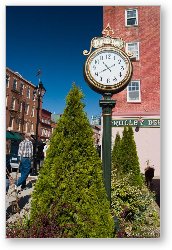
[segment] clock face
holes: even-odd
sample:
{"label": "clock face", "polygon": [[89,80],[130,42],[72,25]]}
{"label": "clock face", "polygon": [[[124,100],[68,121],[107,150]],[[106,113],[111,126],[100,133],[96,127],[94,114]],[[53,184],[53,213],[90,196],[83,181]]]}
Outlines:
{"label": "clock face", "polygon": [[130,78],[131,74],[131,63],[127,55],[122,51],[116,48],[108,47],[102,49],[98,49],[91,54],[88,58],[85,65],[86,77],[87,82],[89,81],[98,92],[116,92],[126,85],[126,84]]}

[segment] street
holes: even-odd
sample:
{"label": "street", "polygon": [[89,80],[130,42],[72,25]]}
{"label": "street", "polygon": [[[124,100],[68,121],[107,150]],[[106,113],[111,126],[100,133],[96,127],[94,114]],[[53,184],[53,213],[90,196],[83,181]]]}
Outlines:
{"label": "street", "polygon": [[[11,185],[7,194],[6,195],[6,222],[8,222],[8,223],[16,221],[18,218],[22,218],[28,211],[30,207],[31,198],[31,194],[33,190],[35,182],[36,182],[37,178],[37,176],[29,176],[27,179],[26,186],[27,184],[27,188],[26,190],[22,190],[21,192],[17,194],[14,190],[14,186],[12,185]],[[17,198],[18,200],[18,206],[19,210],[17,212],[17,207],[15,206],[16,202],[15,202]],[[16,172],[13,172],[12,174],[13,178],[16,178]],[[19,173],[18,176],[20,175]]]}

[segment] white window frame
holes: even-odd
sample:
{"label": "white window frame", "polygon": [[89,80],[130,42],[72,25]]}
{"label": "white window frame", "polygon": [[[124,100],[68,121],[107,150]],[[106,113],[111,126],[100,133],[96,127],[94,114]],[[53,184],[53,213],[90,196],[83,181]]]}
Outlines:
{"label": "white window frame", "polygon": [[[130,9],[126,9],[125,12],[125,26],[127,27],[138,26],[138,9],[134,8]],[[135,9],[136,13],[136,18],[135,16],[136,20],[136,23],[132,25],[127,24],[127,20],[134,18],[134,17],[127,18],[127,13],[130,11],[134,11]]]}
{"label": "white window frame", "polygon": [[20,94],[23,95],[24,94],[24,90],[25,86],[23,82],[21,82],[20,85]]}
{"label": "white window frame", "polygon": [[31,132],[34,132],[34,125],[32,121],[31,126]]}
{"label": "white window frame", "polygon": [[[12,85],[13,90],[17,90],[17,85],[18,85],[17,81],[18,80],[14,78],[13,81],[13,86]],[[15,80],[15,84],[14,86],[14,82]],[[14,88],[15,85],[16,87]]]}
{"label": "white window frame", "polygon": [[18,131],[22,130],[21,129],[21,122],[19,122]]}
{"label": "white window frame", "polygon": [[9,88],[10,76],[11,75],[6,74],[6,87]]}
{"label": "white window frame", "polygon": [[25,112],[27,116],[29,113],[29,104],[25,104]]}
{"label": "white window frame", "polygon": [[35,107],[32,107],[32,112],[31,116],[34,117],[35,115]]}
{"label": "white window frame", "polygon": [[134,50],[133,52],[137,51],[137,55],[136,57],[133,53],[133,56],[130,58],[136,58],[137,61],[140,59],[139,50],[140,43],[138,42],[130,42],[126,43],[126,50],[127,52],[131,52],[133,51],[129,49],[130,45],[137,44],[137,50]]}
{"label": "white window frame", "polygon": [[20,107],[19,112],[22,112],[23,104],[24,103],[20,102]]}
{"label": "white window frame", "polygon": [[12,125],[8,127],[12,130],[13,130],[14,122],[14,117],[10,117],[10,123],[12,123],[8,125]]}
{"label": "white window frame", "polygon": [[15,110],[16,99],[13,97],[12,96],[11,103],[11,109],[14,110]]}
{"label": "white window frame", "polygon": [[8,94],[6,97],[6,108],[8,105]]}
{"label": "white window frame", "polygon": [[[141,101],[141,89],[140,80],[133,80],[128,84],[127,89],[127,102],[134,103],[132,102],[136,103],[140,103]],[[129,85],[133,83],[136,82],[137,82],[139,86],[139,90],[135,90],[136,91],[139,91],[139,99],[136,100],[132,99],[129,98],[129,93],[133,91],[135,91],[133,90],[130,91],[129,88],[131,87],[135,88],[133,87],[135,87],[134,84],[132,85],[134,86]]]}
{"label": "white window frame", "polygon": [[30,98],[30,87],[28,87],[27,90],[26,96],[29,100]]}
{"label": "white window frame", "polygon": [[24,125],[25,129],[24,132],[26,132],[27,134],[28,130],[28,122],[25,122],[25,127]]}

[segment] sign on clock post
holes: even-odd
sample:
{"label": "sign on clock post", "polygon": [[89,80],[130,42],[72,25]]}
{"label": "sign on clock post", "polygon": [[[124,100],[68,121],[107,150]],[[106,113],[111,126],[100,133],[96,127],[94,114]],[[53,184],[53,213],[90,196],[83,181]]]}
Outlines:
{"label": "sign on clock post", "polygon": [[[132,74],[132,65],[130,59],[131,54],[125,52],[124,47],[124,41],[120,38],[112,38],[110,33],[115,34],[108,23],[106,28],[101,32],[106,36],[100,37],[94,37],[91,41],[90,51],[84,50],[83,53],[84,55],[88,56],[85,63],[84,68],[84,77],[89,86],[96,92],[103,95],[103,99],[99,101],[99,104],[102,108],[103,124],[102,147],[103,176],[106,190],[108,198],[111,204],[111,144],[112,114],[112,110],[115,106],[116,102],[115,100],[111,99],[112,95],[121,92],[128,84],[131,78]],[[95,50],[92,51],[93,47]]]}

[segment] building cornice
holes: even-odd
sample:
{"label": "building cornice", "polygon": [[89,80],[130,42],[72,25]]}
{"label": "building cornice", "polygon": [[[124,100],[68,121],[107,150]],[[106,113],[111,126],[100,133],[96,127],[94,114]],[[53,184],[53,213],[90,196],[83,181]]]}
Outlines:
{"label": "building cornice", "polygon": [[14,72],[14,71],[7,67],[6,66],[6,70],[10,72],[15,75],[15,76],[21,80],[26,82],[28,84],[34,87],[34,88],[37,86],[35,85],[31,82],[30,82],[21,76],[18,72]]}

